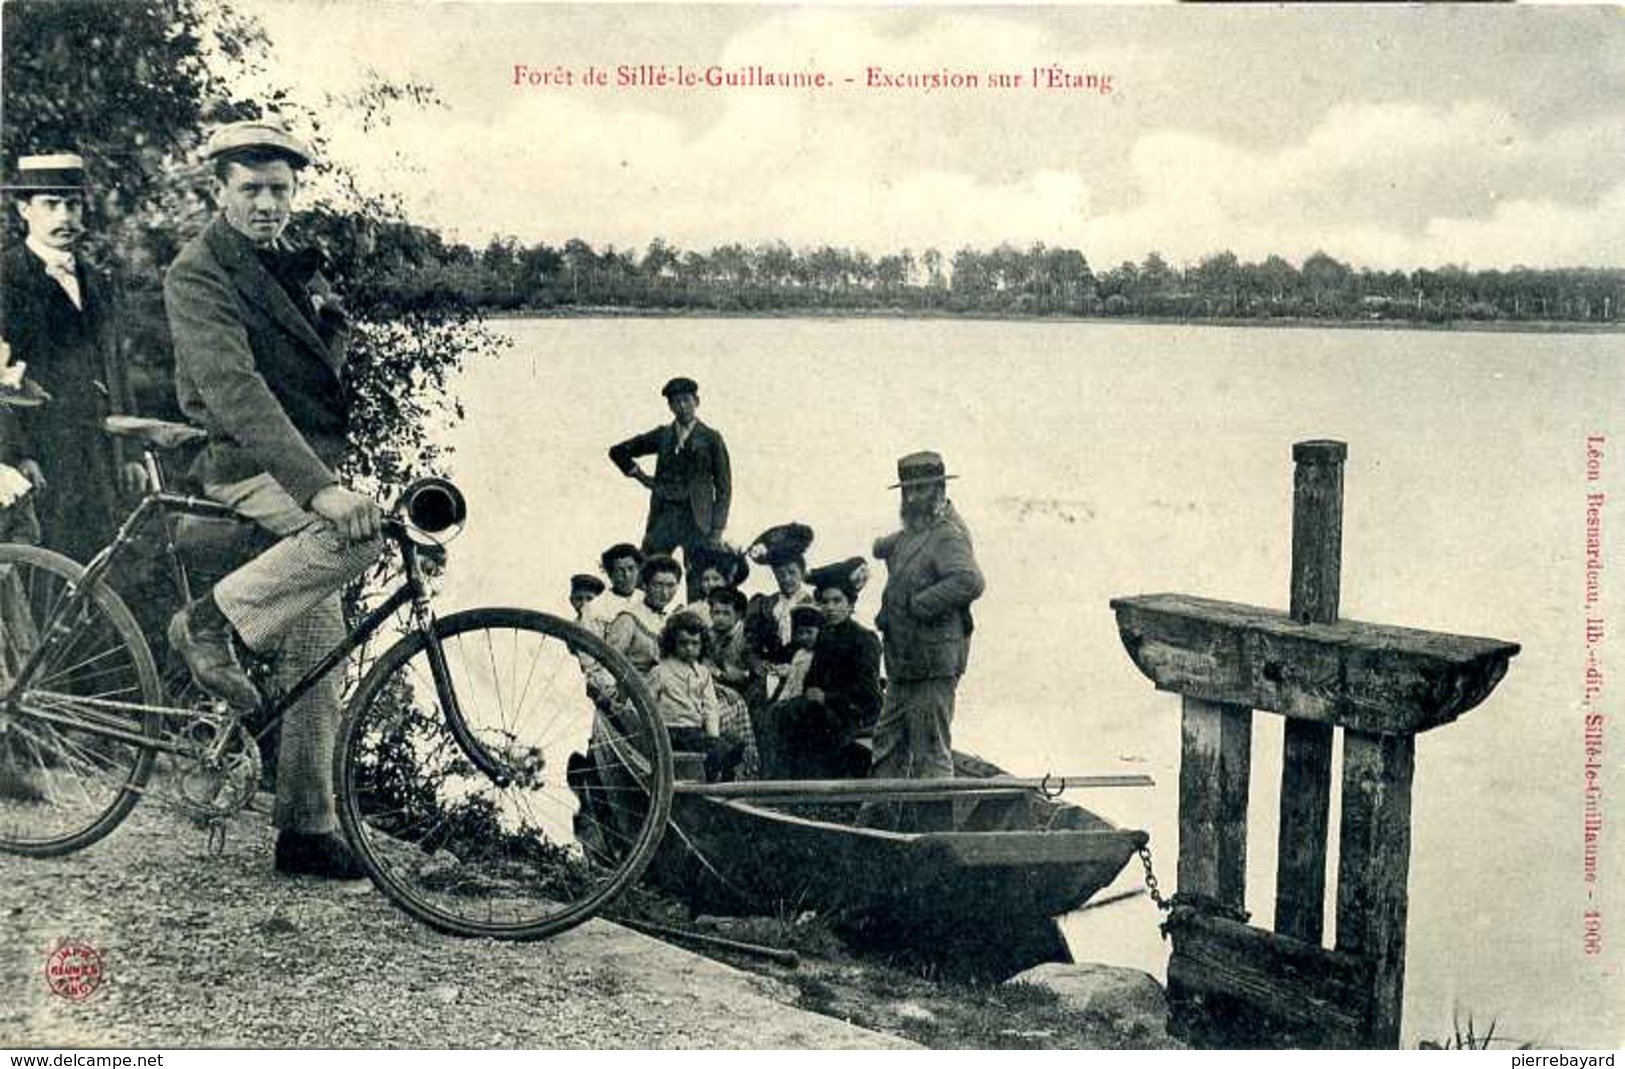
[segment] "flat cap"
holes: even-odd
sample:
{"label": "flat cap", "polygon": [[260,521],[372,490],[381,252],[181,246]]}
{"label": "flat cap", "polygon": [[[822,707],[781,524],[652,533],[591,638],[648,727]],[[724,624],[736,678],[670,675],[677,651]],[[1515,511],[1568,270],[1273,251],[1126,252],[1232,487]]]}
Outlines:
{"label": "flat cap", "polygon": [[697,382],[691,378],[679,376],[671,379],[664,385],[661,392],[664,397],[668,399],[681,394],[692,394],[697,396],[699,389]]}
{"label": "flat cap", "polygon": [[275,152],[286,157],[295,168],[307,167],[314,159],[310,148],[290,132],[283,123],[271,119],[257,119],[231,123],[215,128],[210,134],[203,150],[203,159],[211,161],[227,153],[249,149],[260,149]]}

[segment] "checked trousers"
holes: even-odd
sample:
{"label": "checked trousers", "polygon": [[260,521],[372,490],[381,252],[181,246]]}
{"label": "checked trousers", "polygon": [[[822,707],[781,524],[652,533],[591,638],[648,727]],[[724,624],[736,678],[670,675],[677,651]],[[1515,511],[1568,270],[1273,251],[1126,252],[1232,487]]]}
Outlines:
{"label": "checked trousers", "polygon": [[[268,473],[241,482],[205,486],[208,496],[239,511],[281,539],[276,544],[217,583],[212,596],[248,648],[273,660],[273,683],[280,691],[292,685],[346,636],[339,593],[378,560],[382,540],[346,543],[330,522],[302,508]],[[273,822],[279,829],[312,834],[336,831],[337,821],[333,798],[332,757],[340,712],[341,671],[334,669],[287,710],[282,723]]]}

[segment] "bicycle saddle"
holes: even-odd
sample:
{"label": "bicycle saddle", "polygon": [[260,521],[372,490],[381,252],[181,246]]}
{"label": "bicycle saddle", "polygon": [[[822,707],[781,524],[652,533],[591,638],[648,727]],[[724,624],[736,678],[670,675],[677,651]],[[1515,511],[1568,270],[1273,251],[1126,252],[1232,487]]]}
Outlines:
{"label": "bicycle saddle", "polygon": [[170,450],[207,440],[209,432],[193,426],[149,418],[121,415],[116,415],[105,418],[103,425],[106,432],[116,437],[138,441],[159,450]]}

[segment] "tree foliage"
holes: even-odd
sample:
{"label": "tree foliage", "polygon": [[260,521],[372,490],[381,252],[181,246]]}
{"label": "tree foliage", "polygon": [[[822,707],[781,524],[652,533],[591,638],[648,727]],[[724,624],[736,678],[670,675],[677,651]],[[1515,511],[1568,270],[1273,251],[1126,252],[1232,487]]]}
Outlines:
{"label": "tree foliage", "polygon": [[273,114],[288,122],[315,147],[325,195],[304,205],[288,230],[291,241],[317,245],[356,325],[348,378],[355,400],[350,471],[381,492],[437,467],[443,458],[433,435],[438,424],[462,415],[447,389],[457,368],[469,355],[492,352],[499,342],[481,326],[475,304],[455,287],[407,293],[399,280],[445,257],[445,245],[433,231],[407,223],[394,199],[370,191],[365,177],[322,162],[328,158],[324,118],[342,108],[369,130],[389,122],[397,108],[436,106],[431,87],[374,80],[344,98],[303,100],[273,82],[271,44],[256,22],[220,5],[199,0],[13,0],[4,5],[3,125],[0,140],[7,161],[32,151],[75,150],[85,156],[93,188],[89,199],[90,251],[121,283],[122,328],[144,410],[174,417],[170,344],[161,301],[161,271],[212,216],[208,172],[194,161],[209,124]]}
{"label": "tree foliage", "polygon": [[1625,270],[1600,267],[1471,271],[1458,267],[1385,272],[1351,266],[1320,250],[1296,266],[1277,254],[1250,263],[1223,249],[1182,268],[1153,250],[1141,262],[1127,261],[1096,274],[1081,250],[1035,244],[1023,250],[1005,243],[990,250],[962,247],[949,257],[936,248],[879,254],[825,245],[796,250],[781,241],[748,247],[734,242],[707,250],[681,249],[664,238],[654,238],[640,257],[612,247],[600,252],[580,237],[557,247],[496,238],[480,252],[458,245],[441,248],[410,277],[400,276],[401,300],[462,298],[474,307],[523,312],[607,307],[731,312],[834,311],[944,312],[1012,316],[1127,316],[1186,319],[1391,319],[1442,323],[1461,320],[1619,322],[1625,297]]}

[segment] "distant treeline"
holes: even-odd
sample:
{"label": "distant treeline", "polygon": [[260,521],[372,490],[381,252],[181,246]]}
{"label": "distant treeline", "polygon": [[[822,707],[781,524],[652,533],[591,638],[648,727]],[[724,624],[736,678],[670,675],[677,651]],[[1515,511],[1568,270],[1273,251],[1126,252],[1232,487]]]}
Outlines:
{"label": "distant treeline", "polygon": [[1438,322],[1469,320],[1619,322],[1625,297],[1625,268],[1473,270],[1451,266],[1407,272],[1360,269],[1319,251],[1297,266],[1273,254],[1260,263],[1243,262],[1231,252],[1216,253],[1182,269],[1156,253],[1097,272],[1079,249],[1001,245],[991,250],[961,249],[949,257],[934,248],[877,256],[844,248],[793,249],[785,243],[719,246],[708,251],[682,250],[658,238],[640,253],[573,239],[558,247],[495,238],[482,249],[447,242],[418,227],[378,233],[379,252],[398,261],[394,299],[405,306],[454,299],[485,310],[521,312],[576,308],[612,308],[761,313],[834,310],[1046,316],[1384,319]]}

